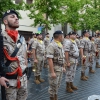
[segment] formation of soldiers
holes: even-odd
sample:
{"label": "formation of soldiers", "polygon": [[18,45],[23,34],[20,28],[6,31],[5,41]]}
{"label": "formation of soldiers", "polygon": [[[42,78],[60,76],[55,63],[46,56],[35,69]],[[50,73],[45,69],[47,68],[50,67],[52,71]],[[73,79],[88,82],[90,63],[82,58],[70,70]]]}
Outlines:
{"label": "formation of soldiers", "polygon": [[81,74],[80,79],[84,81],[86,81],[90,78],[85,74],[87,68],[89,68],[89,73],[95,73],[94,69],[93,71],[94,65],[96,68],[100,68],[99,60],[100,56],[100,32],[98,31],[96,31],[96,36],[90,36],[89,31],[85,30],[82,34],[84,35],[80,38],[75,32],[72,31],[68,33],[70,34],[65,34],[65,37],[62,31],[56,31],[53,35],[53,40],[50,44],[49,33],[46,34],[46,36],[42,42],[42,35],[40,34],[36,34],[37,39],[32,38],[30,41],[34,40],[31,45],[31,53],[33,54],[32,65],[36,67],[35,68],[34,74],[35,78],[34,82],[37,84],[41,84],[39,83],[46,81],[40,78],[42,70],[42,67],[48,68],[48,75],[49,83],[49,87],[48,91],[50,95],[50,100],[58,100],[57,97],[58,88],[60,87],[62,76],[64,71],[66,74],[65,80],[66,82],[66,91],[70,93],[73,93],[75,89],[76,91],[78,88],[73,84],[75,76],[77,66],[80,65],[81,67]]}
{"label": "formation of soldiers", "polygon": [[[26,100],[28,95],[27,90],[27,78],[25,70],[26,70],[27,66],[27,51],[29,55],[30,53],[31,59],[31,64],[33,68],[35,78],[34,81],[37,84],[39,84],[45,81],[45,80],[41,78],[41,75],[43,67],[48,68],[48,73],[49,87],[48,92],[50,96],[50,100],[58,100],[57,96],[58,90],[60,86],[62,78],[64,71],[66,74],[65,80],[66,82],[66,91],[70,93],[73,93],[75,89],[76,91],[79,87],[74,86],[74,80],[77,66],[81,63],[81,74],[80,78],[82,81],[86,81],[90,78],[85,73],[87,68],[89,68],[89,73],[95,73],[94,69],[93,71],[94,65],[96,68],[100,68],[100,60],[99,62],[100,56],[100,31],[96,31],[96,36],[90,36],[89,31],[86,30],[82,32],[83,36],[84,37],[79,38],[79,36],[74,32],[72,31],[68,33],[70,34],[65,34],[65,38],[62,31],[58,31],[54,32],[52,41],[50,44],[49,33],[47,33],[43,41],[42,36],[42,34],[33,34],[32,38],[29,42],[28,48],[27,48],[24,37],[20,36],[17,30],[16,32],[16,30],[19,26],[19,20],[18,22],[19,17],[17,12],[13,10],[9,10],[4,13],[2,20],[5,26],[5,31],[2,31],[3,39],[4,40],[3,47],[5,59],[4,63],[6,64],[6,63],[10,61],[9,66],[6,66],[11,70],[8,70],[6,74],[6,78],[2,76],[1,72],[0,75],[0,84],[6,88],[6,96],[7,100]],[[14,52],[16,52],[15,56],[11,57]],[[9,86],[6,85],[6,82],[8,82]],[[17,47],[17,52],[16,50]]]}

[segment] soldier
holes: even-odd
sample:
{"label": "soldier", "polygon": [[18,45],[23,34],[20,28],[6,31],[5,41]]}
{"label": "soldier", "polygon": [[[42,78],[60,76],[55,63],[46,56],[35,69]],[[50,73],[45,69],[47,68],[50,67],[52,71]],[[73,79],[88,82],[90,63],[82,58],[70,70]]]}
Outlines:
{"label": "soldier", "polygon": [[95,41],[97,52],[98,50],[98,56],[95,58],[97,59],[96,64],[96,68],[100,68],[100,63],[99,65],[100,59],[100,31],[96,31],[96,33],[97,37]]}
{"label": "soldier", "polygon": [[92,36],[89,37],[89,38],[91,42],[91,60],[89,68],[90,66],[90,73],[95,73],[95,71],[91,69],[95,66],[96,66],[96,51],[97,53],[95,42],[95,38]]}
{"label": "soldier", "polygon": [[36,32],[35,35],[33,32],[32,37],[29,42],[28,45],[28,50],[31,50],[32,48],[32,43],[37,40],[36,36]]}
{"label": "soldier", "polygon": [[69,41],[69,35],[67,34],[65,34],[63,42],[64,45],[66,41]]}
{"label": "soldier", "polygon": [[[46,50],[46,49],[48,46],[50,42],[49,35],[49,33],[47,33],[45,38],[44,39],[45,50]],[[48,67],[48,63],[46,58],[45,56],[44,67],[47,68]],[[46,51],[45,51],[45,55],[46,55]]]}
{"label": "soldier", "polygon": [[44,43],[42,40],[42,34],[37,34],[37,41],[34,41],[32,45],[32,50],[34,62],[35,66],[36,64],[36,69],[34,73],[35,78],[35,82],[36,84],[40,84],[40,82],[44,82],[44,80],[40,78],[42,70],[42,68],[44,64],[45,48]]}
{"label": "soldier", "polygon": [[91,60],[90,62],[91,57],[90,53],[91,49],[91,43],[89,39],[89,32],[90,31],[86,30],[84,31],[83,32],[84,37],[83,38],[80,42],[80,50],[81,58],[82,62],[81,60],[82,65],[81,68],[82,66],[81,71],[81,80],[86,81],[88,80],[88,76],[85,76],[85,71],[87,68],[88,67],[89,67],[89,71],[90,73],[92,70],[92,68],[88,66],[90,66]]}
{"label": "soldier", "polygon": [[28,44],[28,51],[27,51],[31,62],[31,66],[34,66],[34,60],[33,62],[34,58],[33,60],[32,49],[32,43],[33,45],[34,41],[37,41],[36,34],[37,33],[33,34],[32,33],[32,38],[30,40]]}
{"label": "soldier", "polygon": [[75,77],[76,67],[78,62],[79,52],[78,47],[75,41],[76,37],[76,33],[74,32],[70,32],[69,35],[69,41],[67,41],[64,45],[65,56],[66,64],[66,81],[65,79],[66,83],[66,86],[67,84],[66,89],[70,94],[71,92],[72,94],[73,90],[77,90],[78,88],[77,87],[73,85],[74,77]]}
{"label": "soldier", "polygon": [[63,69],[65,72],[65,68],[63,68],[64,60],[64,53],[63,48],[61,43],[63,40],[63,35],[62,31],[57,31],[53,34],[54,40],[52,43],[51,42],[47,48],[47,57],[49,65],[49,75],[48,73],[49,81],[49,87],[48,91],[50,95],[50,100],[58,100],[57,97],[58,87],[59,89],[60,85],[63,73]]}
{"label": "soldier", "polygon": [[[4,44],[3,42],[4,46],[5,61],[5,65],[10,68],[9,69],[8,71],[7,69],[6,78],[9,79],[9,88],[6,88],[6,96],[7,100],[26,100],[27,98],[27,77],[25,73],[25,70],[27,66],[27,58],[26,56],[27,52],[26,43],[24,37],[20,36],[17,30],[16,30],[19,26],[19,18],[18,13],[14,10],[9,10],[5,12],[3,16],[3,22],[5,26],[5,31],[2,31],[2,32],[4,39],[3,37]],[[19,50],[14,58],[13,56],[12,58],[12,53],[13,55],[16,50],[16,47],[20,49]],[[3,83],[2,84],[3,86]]]}
{"label": "soldier", "polygon": [[44,39],[44,43],[46,49],[49,44],[50,42],[49,36],[49,33],[47,33],[45,38]]}
{"label": "soldier", "polygon": [[80,42],[78,34],[77,33],[76,38],[75,40],[79,50],[80,48]]}

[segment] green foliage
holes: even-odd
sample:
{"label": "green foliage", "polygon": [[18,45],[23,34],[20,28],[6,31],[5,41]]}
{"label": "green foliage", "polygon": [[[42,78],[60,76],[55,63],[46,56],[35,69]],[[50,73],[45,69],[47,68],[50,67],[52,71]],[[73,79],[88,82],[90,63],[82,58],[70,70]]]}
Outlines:
{"label": "green foliage", "polygon": [[0,0],[0,18],[2,18],[2,14],[6,11],[10,9],[21,10],[23,10],[24,6],[23,4],[25,3],[23,1],[18,4],[14,4],[13,1],[14,0]]}
{"label": "green foliage", "polygon": [[36,0],[32,3],[34,4],[26,5],[27,10],[31,11],[30,12],[30,14],[28,15],[30,19],[34,19],[34,23],[31,25],[35,26],[39,25],[42,26],[42,25],[46,27],[48,29],[52,28],[51,27],[51,24],[55,25],[56,24],[62,23],[66,20],[64,20],[65,17],[63,13],[64,11],[62,10],[65,10],[60,8],[63,7],[64,3],[64,0]]}
{"label": "green foliage", "polygon": [[[90,29],[96,31],[94,30],[100,29],[100,0],[34,0],[34,2],[32,4],[28,5],[26,3],[26,9],[30,11],[30,14],[28,15],[30,19],[34,19],[34,21],[32,25],[32,26],[36,26],[38,25],[42,26],[42,25],[46,27],[48,29],[52,28],[51,27],[51,24],[55,25],[59,24],[59,23],[63,25],[63,24],[67,22],[68,23],[69,23],[72,29],[76,31],[76,30],[83,29],[81,30],[86,29]],[[45,14],[45,18],[44,16]]]}

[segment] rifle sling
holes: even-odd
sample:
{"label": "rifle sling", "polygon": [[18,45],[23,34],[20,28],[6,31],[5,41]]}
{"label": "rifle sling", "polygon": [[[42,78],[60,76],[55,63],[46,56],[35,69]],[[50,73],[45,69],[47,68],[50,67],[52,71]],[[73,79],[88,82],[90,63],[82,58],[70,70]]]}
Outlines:
{"label": "rifle sling", "polygon": [[[20,48],[20,46],[18,49],[17,45],[14,51],[11,55],[11,57],[15,57],[17,54]],[[24,37],[20,36],[20,39],[16,42],[18,43],[16,44],[21,43],[22,46],[23,39],[22,38]],[[11,64],[12,61],[8,60],[7,61],[5,64],[7,67]]]}

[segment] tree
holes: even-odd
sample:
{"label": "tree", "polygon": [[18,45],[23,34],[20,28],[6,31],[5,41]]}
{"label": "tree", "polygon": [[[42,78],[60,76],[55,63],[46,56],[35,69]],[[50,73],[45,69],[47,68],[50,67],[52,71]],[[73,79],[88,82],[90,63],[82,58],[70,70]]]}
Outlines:
{"label": "tree", "polygon": [[85,4],[84,0],[66,0],[65,5],[67,6],[66,9],[65,16],[66,14],[66,22],[69,23],[72,29],[72,30],[76,31],[76,30],[80,29],[80,22],[82,18],[80,17],[83,17],[79,15],[81,15],[81,10],[83,10]]}
{"label": "tree", "polygon": [[94,31],[98,29],[100,29],[100,0],[86,0],[85,2],[85,6],[81,9],[85,12],[81,14],[80,15],[80,20],[81,18],[80,23],[80,28],[83,29],[88,29]]}
{"label": "tree", "polygon": [[44,26],[45,30],[46,28],[46,33],[51,27],[51,25],[56,25],[60,23],[64,23],[65,19],[64,21],[65,17],[64,12],[65,9],[63,9],[64,1],[65,0],[36,0],[32,3],[34,4],[26,5],[27,10],[31,11],[30,12],[30,14],[28,15],[30,19],[34,19],[34,21],[32,25],[33,26],[38,26],[36,25]]}
{"label": "tree", "polygon": [[0,0],[0,18],[2,18],[3,12],[4,12],[10,9],[21,10],[23,9],[23,3],[24,5],[23,1],[18,4],[14,4],[13,1],[14,0]]}

